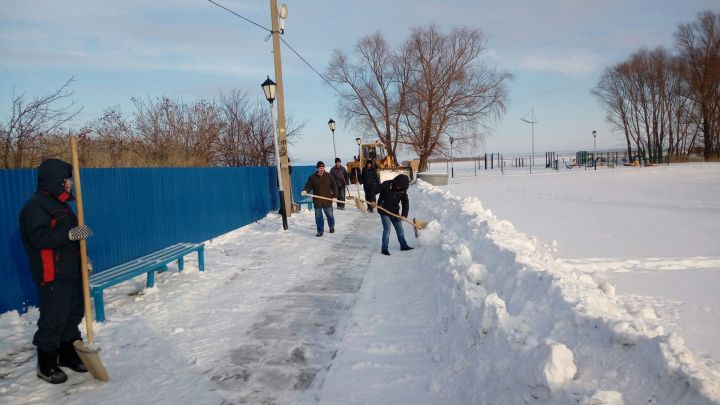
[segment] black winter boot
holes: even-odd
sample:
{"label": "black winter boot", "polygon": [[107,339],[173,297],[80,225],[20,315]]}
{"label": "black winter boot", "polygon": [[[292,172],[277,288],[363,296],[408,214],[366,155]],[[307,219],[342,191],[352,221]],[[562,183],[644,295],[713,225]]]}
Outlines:
{"label": "black winter boot", "polygon": [[37,353],[38,355],[38,361],[36,374],[40,378],[52,384],[59,384],[67,381],[67,375],[57,366],[58,350],[49,351],[45,351],[38,349]]}
{"label": "black winter boot", "polygon": [[83,373],[88,372],[87,368],[85,367],[71,342],[61,343],[59,350],[59,359],[58,364],[62,367],[66,367],[76,372]]}

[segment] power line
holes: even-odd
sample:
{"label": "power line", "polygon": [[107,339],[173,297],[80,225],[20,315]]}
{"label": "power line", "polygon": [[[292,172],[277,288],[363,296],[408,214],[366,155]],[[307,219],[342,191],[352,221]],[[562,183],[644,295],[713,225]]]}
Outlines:
{"label": "power line", "polygon": [[[301,60],[315,73],[327,84],[340,95],[342,94],[328,79],[317,70],[301,55],[286,41],[280,36],[280,40]],[[266,39],[273,33],[272,30],[265,27],[225,7],[219,4],[212,0],[207,0],[211,3],[231,13],[236,16],[271,33]]]}
{"label": "power line", "polygon": [[241,15],[219,4],[212,0],[207,0],[211,3],[231,13],[240,18],[257,26],[262,29],[272,33],[272,30],[265,27]]}
{"label": "power line", "polygon": [[281,37],[281,41],[299,58],[312,70],[340,95],[342,94],[326,77],[319,72],[302,56],[289,44]]}

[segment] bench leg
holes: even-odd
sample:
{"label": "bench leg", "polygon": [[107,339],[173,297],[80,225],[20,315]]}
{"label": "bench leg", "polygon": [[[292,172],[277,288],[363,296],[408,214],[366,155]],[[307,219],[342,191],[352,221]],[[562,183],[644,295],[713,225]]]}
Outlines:
{"label": "bench leg", "polygon": [[103,290],[93,290],[92,293],[95,309],[95,317],[98,322],[104,322],[105,320],[104,306],[103,295]]}
{"label": "bench leg", "polygon": [[204,272],[204,247],[200,247],[200,248],[198,251],[198,258],[199,270],[200,272]]}
{"label": "bench leg", "polygon": [[179,272],[182,272],[184,268],[184,257],[180,257],[179,259],[178,257],[178,266]]}
{"label": "bench leg", "polygon": [[154,271],[150,271],[148,272],[147,273],[147,284],[146,282],[147,288],[153,288],[154,286]]}

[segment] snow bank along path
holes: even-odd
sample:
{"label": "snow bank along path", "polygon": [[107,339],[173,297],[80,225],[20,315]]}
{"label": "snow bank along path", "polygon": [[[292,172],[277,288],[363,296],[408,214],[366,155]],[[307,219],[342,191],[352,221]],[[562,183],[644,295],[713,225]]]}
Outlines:
{"label": "snow bank along path", "polygon": [[628,313],[615,297],[612,285],[599,283],[552,257],[550,246],[542,246],[537,240],[515,231],[511,222],[496,219],[475,197],[460,199],[420,181],[419,191],[412,195],[413,215],[437,219],[422,233],[422,273],[417,277],[435,277],[441,279],[435,284],[444,291],[437,294],[455,303],[444,307],[449,313],[439,314],[447,330],[443,339],[444,350],[462,353],[440,373],[436,387],[456,385],[463,386],[461,403],[522,403],[537,400],[555,403],[592,403],[622,400],[626,403],[700,404],[720,401],[720,374],[695,358],[678,335],[665,335],[652,316]]}

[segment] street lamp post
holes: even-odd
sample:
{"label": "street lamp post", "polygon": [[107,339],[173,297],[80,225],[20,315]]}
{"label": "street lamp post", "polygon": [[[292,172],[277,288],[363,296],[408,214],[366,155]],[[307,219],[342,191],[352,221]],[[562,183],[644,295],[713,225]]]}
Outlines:
{"label": "street lamp post", "polygon": [[449,138],[449,139],[451,146],[450,154],[451,158],[451,177],[454,178],[454,171],[453,152],[453,145],[454,139],[451,135]]}
{"label": "street lamp post", "polygon": [[[364,168],[364,164],[362,162],[363,160],[361,154],[362,154],[361,139],[361,138],[357,137],[359,138],[355,138],[356,143],[358,146],[358,153],[357,158],[358,166],[358,170],[355,174],[356,178],[356,183],[359,187],[360,177],[361,172]],[[358,196],[359,194],[359,189],[358,187]]]}
{"label": "street lamp post", "polygon": [[335,133],[336,124],[334,120],[331,117],[328,122],[328,125],[332,133],[333,140],[334,158],[337,158],[338,156],[336,150],[334,133]]}
{"label": "street lamp post", "polygon": [[594,129],[592,132],[592,133],[594,141],[593,160],[594,160],[593,165],[594,163],[594,170],[597,170],[597,166],[596,147],[596,141],[597,133]]}
{"label": "street lamp post", "polygon": [[278,145],[278,139],[276,122],[277,122],[275,114],[274,104],[276,89],[276,83],[271,80],[268,77],[261,85],[266,98],[270,104],[271,115],[274,141],[275,157],[277,169],[278,186],[280,201],[280,212],[282,216],[283,227],[284,231],[288,229],[287,213],[285,201],[280,160],[280,155]]}

